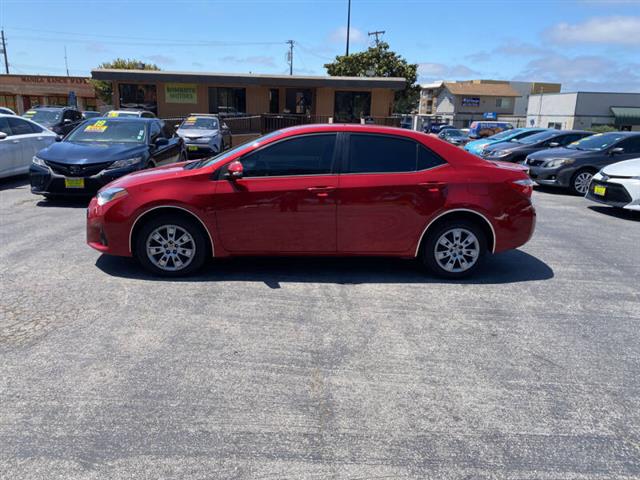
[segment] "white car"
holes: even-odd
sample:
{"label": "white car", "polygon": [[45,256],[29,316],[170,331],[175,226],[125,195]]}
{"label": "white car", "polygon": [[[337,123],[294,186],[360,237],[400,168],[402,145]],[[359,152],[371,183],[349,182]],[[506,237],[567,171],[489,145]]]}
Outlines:
{"label": "white car", "polygon": [[620,208],[637,211],[640,211],[640,158],[637,158],[612,164],[603,168],[596,174],[592,178],[586,197],[591,200]]}
{"label": "white car", "polygon": [[0,178],[28,173],[34,155],[39,151],[55,142],[58,137],[55,133],[30,120],[12,115],[0,114]]}

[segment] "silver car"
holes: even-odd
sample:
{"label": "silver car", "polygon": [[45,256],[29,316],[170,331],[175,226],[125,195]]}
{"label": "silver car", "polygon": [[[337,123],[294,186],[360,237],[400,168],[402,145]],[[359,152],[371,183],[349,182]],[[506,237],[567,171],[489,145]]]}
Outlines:
{"label": "silver car", "polygon": [[33,158],[37,152],[55,142],[57,138],[57,134],[30,120],[12,115],[0,114],[0,178],[28,173]]}
{"label": "silver car", "polygon": [[220,120],[217,115],[205,114],[191,114],[180,124],[177,127],[176,133],[184,140],[189,158],[196,158],[216,155],[231,146],[231,133],[226,123]]}

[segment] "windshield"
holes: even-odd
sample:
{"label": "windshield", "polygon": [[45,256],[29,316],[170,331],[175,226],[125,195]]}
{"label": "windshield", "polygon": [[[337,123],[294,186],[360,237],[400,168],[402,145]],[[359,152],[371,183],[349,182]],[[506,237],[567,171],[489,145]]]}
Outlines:
{"label": "windshield", "polygon": [[206,117],[189,117],[183,121],[179,128],[182,129],[193,129],[210,130],[214,130],[218,129],[218,121],[216,118]]}
{"label": "windshield", "polygon": [[61,115],[61,111],[55,110],[28,110],[23,116],[23,117],[44,125],[53,125],[59,122]]}
{"label": "windshield", "polygon": [[571,143],[567,148],[581,150],[600,151],[606,149],[625,136],[618,132],[611,132],[613,133],[596,134]]}
{"label": "windshield", "polygon": [[459,130],[450,129],[446,129],[444,134],[445,136],[454,137],[464,137],[465,135],[464,133]]}
{"label": "windshield", "polygon": [[489,140],[500,140],[507,139],[513,136],[518,132],[521,130],[517,129],[514,129],[516,130],[506,130],[498,133],[487,138]]}
{"label": "windshield", "polygon": [[80,128],[73,131],[65,140],[71,142],[96,142],[119,143],[144,143],[146,134],[145,131],[145,123],[138,121],[126,121],[102,119],[85,122]]}
{"label": "windshield", "polygon": [[559,130],[551,130],[549,131],[545,131],[516,140],[515,143],[526,144],[534,144],[551,138],[559,134]]}

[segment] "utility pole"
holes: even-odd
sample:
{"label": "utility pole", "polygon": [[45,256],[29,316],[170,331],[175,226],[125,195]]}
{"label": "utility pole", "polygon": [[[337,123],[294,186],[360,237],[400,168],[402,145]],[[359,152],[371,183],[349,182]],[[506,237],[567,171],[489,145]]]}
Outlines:
{"label": "utility pole", "polygon": [[371,37],[371,36],[375,36],[375,42],[376,46],[378,46],[380,41],[378,37],[386,33],[384,32],[386,31],[376,31],[372,32],[368,32],[368,36]]}
{"label": "utility pole", "polygon": [[542,104],[544,92],[544,86],[541,86],[540,91],[539,103],[538,116],[538,122],[537,120],[538,127],[540,127],[541,119],[541,114]]}
{"label": "utility pole", "polygon": [[64,49],[64,57],[65,61],[66,73],[68,77],[70,76],[69,73],[68,63],[67,54],[67,49],[65,44]]}
{"label": "utility pole", "polygon": [[349,56],[349,51],[350,31],[350,26],[351,6],[351,0],[348,0],[348,16],[347,21],[346,42],[346,52],[345,56]]}
{"label": "utility pole", "polygon": [[290,70],[290,75],[293,75],[293,54],[294,42],[293,40],[289,40],[285,43],[289,44],[289,51],[287,56],[287,60],[289,64]]}
{"label": "utility pole", "polygon": [[1,30],[2,51],[4,56],[4,59],[6,74],[9,74],[9,67],[7,53],[6,42],[4,32],[4,30]]}

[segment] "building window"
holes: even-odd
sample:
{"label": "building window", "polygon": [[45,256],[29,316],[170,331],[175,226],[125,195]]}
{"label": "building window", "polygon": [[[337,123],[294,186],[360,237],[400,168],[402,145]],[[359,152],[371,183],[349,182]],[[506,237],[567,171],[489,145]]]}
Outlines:
{"label": "building window", "polygon": [[68,96],[56,95],[54,96],[48,96],[47,99],[47,105],[54,106],[67,106],[68,100]]}
{"label": "building window", "polygon": [[285,105],[287,112],[285,113],[300,114],[311,114],[313,109],[313,92],[309,89],[304,89],[300,90],[294,89],[286,89],[286,98]]}
{"label": "building window", "polygon": [[25,111],[38,106],[40,105],[41,101],[39,96],[23,96],[23,106]]}
{"label": "building window", "polygon": [[511,104],[511,99],[509,98],[497,98],[496,101],[496,107],[499,108],[510,108]]}
{"label": "building window", "polygon": [[547,128],[550,128],[560,130],[562,129],[562,124],[559,122],[549,122]]}
{"label": "building window", "polygon": [[157,91],[155,85],[135,84],[119,84],[120,102],[120,108],[124,108],[141,109],[150,111],[157,115]]}
{"label": "building window", "polygon": [[0,94],[0,106],[3,107],[8,108],[16,112],[16,99],[15,95],[10,95]]}
{"label": "building window", "polygon": [[350,92],[335,92],[335,106],[334,111],[335,121],[341,123],[353,123],[360,122],[361,118],[370,116],[371,100],[371,92]]}
{"label": "building window", "polygon": [[231,116],[246,112],[246,88],[211,87],[208,89],[209,95],[209,113],[213,113]]}
{"label": "building window", "polygon": [[279,113],[279,89],[275,88],[276,89],[270,89],[269,92],[269,113]]}

